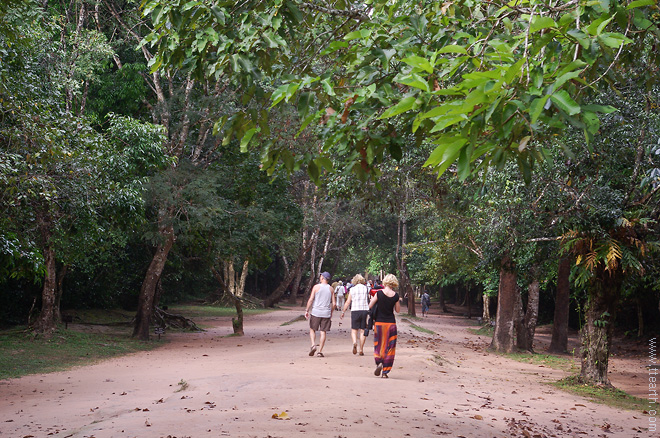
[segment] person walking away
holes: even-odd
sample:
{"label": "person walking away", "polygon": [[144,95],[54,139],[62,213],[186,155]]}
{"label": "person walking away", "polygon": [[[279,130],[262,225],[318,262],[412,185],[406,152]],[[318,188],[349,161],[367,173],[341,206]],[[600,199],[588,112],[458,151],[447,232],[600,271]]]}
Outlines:
{"label": "person walking away", "polygon": [[374,358],[377,366],[374,374],[378,376],[382,374],[382,378],[387,378],[392,368],[394,360],[397,337],[397,328],[394,313],[400,313],[400,299],[399,294],[394,290],[398,288],[398,279],[392,274],[388,274],[383,280],[384,289],[378,290],[375,296],[371,300],[369,304],[370,309],[377,305],[375,322],[374,327]]}
{"label": "person walking away", "polygon": [[350,290],[346,301],[342,308],[342,312],[340,318],[343,319],[345,312],[349,307],[351,310],[351,336],[353,344],[352,351],[354,355],[358,353],[358,335],[359,337],[359,355],[364,356],[364,346],[366,339],[365,330],[367,327],[367,320],[369,300],[368,290],[365,284],[365,280],[359,273],[353,277],[351,282],[353,285]]}
{"label": "person walking away", "polygon": [[370,287],[370,292],[369,290],[370,297],[371,297],[375,296],[378,290],[383,289],[383,287],[379,280],[376,280],[373,285],[373,286]]}
{"label": "person walking away", "polygon": [[428,316],[429,309],[430,305],[430,297],[429,295],[425,290],[421,297],[422,311],[422,315],[426,317]]}
{"label": "person walking away", "polygon": [[[314,286],[312,290],[306,307],[305,318],[309,320],[310,328],[309,335],[310,333],[311,347],[308,355],[313,357],[315,353],[320,357],[324,357],[322,352],[326,339],[326,333],[331,329],[331,319],[333,311],[336,305],[334,293],[333,289],[330,285],[331,276],[327,271],[320,274],[319,283]],[[320,330],[320,335],[319,344],[316,344],[316,332]]]}
{"label": "person walking away", "polygon": [[336,290],[336,297],[337,305],[336,310],[340,310],[344,305],[345,301],[346,290],[344,286],[342,281],[339,281]]}

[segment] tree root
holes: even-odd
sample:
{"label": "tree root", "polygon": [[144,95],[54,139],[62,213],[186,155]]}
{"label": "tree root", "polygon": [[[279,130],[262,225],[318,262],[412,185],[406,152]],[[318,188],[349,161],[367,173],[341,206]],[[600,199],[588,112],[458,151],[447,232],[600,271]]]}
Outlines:
{"label": "tree root", "polygon": [[194,331],[205,331],[198,327],[191,319],[175,314],[169,313],[158,307],[155,307],[153,315],[153,319],[156,326],[167,328],[173,328]]}

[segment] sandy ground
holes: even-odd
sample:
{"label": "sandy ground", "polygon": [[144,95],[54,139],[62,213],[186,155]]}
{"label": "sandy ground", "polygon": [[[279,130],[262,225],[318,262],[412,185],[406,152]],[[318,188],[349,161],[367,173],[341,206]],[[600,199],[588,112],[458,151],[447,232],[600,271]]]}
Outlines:
{"label": "sandy ground", "polygon": [[[213,327],[202,333],[165,334],[169,342],[157,351],[139,353],[61,372],[0,381],[0,437],[9,437],[275,437],[431,437],[650,437],[647,414],[613,409],[555,389],[545,383],[562,378],[567,373],[537,365],[521,363],[487,352],[490,339],[466,331],[476,323],[459,316],[433,315],[415,323],[436,333],[426,334],[412,328],[405,315],[399,316],[399,337],[394,367],[388,380],[375,377],[371,348],[362,356],[352,355],[348,317],[340,326],[336,312],[323,357],[310,357],[307,321],[281,325],[302,315],[299,307],[249,317],[245,323],[246,337],[231,337],[231,321],[226,318],[203,322]],[[612,377],[633,389],[640,386],[646,394],[643,357],[628,363],[614,358]],[[543,348],[544,334],[540,332],[537,350]],[[274,419],[272,415],[284,413],[288,419]]]}

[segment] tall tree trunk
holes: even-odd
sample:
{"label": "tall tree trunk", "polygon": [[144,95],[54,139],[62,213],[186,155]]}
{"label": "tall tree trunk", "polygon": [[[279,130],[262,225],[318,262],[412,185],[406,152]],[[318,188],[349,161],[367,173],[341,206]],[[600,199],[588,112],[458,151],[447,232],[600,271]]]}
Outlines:
{"label": "tall tree trunk", "polygon": [[134,328],[132,336],[144,341],[149,340],[149,328],[154,306],[154,300],[156,293],[156,289],[159,282],[170,251],[176,238],[172,225],[160,227],[159,233],[163,240],[157,247],[142,284],[138,301],[138,309],[136,314]]}
{"label": "tall tree trunk", "polygon": [[514,347],[514,324],[516,300],[516,295],[519,294],[517,283],[517,278],[514,265],[508,253],[506,253],[503,258],[501,263],[499,289],[498,290],[498,303],[495,329],[491,345],[491,349],[496,351],[509,353],[513,351]]}
{"label": "tall tree trunk", "polygon": [[300,285],[302,278],[303,273],[302,270],[302,265],[297,271],[295,274],[294,280],[293,280],[291,288],[291,293],[289,301],[290,304],[295,304],[300,289]]}
{"label": "tall tree trunk", "polygon": [[48,214],[38,214],[38,226],[42,241],[45,272],[43,288],[42,287],[41,307],[40,314],[35,322],[34,329],[37,333],[48,335],[56,329],[57,322],[55,309],[57,281],[56,261],[55,250],[52,245],[52,223]]}
{"label": "tall tree trunk", "polygon": [[57,322],[55,308],[56,284],[56,272],[55,251],[51,246],[47,246],[44,250],[44,258],[45,274],[44,283],[42,291],[41,310],[38,318],[35,322],[35,332],[48,335],[55,330]]}
{"label": "tall tree trunk", "polygon": [[232,295],[237,315],[236,318],[232,318],[232,324],[233,330],[235,335],[244,336],[244,327],[243,323],[244,321],[244,317],[241,300],[237,296]]}
{"label": "tall tree trunk", "polygon": [[60,306],[61,300],[64,290],[63,291],[64,285],[63,285],[66,274],[68,270],[68,264],[63,264],[57,276],[57,282],[55,299],[54,310],[54,315],[55,321],[62,321],[61,311]]}
{"label": "tall tree trunk", "polygon": [[551,342],[548,351],[552,353],[563,353],[567,351],[568,347],[568,330],[570,303],[570,281],[571,259],[568,255],[560,259],[559,264],[557,278],[557,285]]}
{"label": "tall tree trunk", "polygon": [[308,300],[311,293],[311,290],[319,274],[316,271],[316,252],[319,232],[319,228],[317,227],[312,234],[311,240],[310,271],[310,276],[307,282],[301,303],[301,307],[305,306]]}
{"label": "tall tree trunk", "polygon": [[642,301],[638,296],[635,301],[636,301],[637,310],[638,322],[638,337],[642,337],[644,333],[644,323],[643,310]]}
{"label": "tall tree trunk", "polygon": [[588,292],[588,299],[585,324],[582,329],[582,356],[580,377],[584,383],[603,385],[610,385],[608,377],[608,364],[611,348],[616,306],[622,281],[621,275],[618,271],[611,274],[600,267],[590,285]]}
{"label": "tall tree trunk", "polygon": [[[280,284],[264,301],[264,308],[273,307],[281,298],[288,287],[293,282],[294,278],[298,278],[298,286],[301,273],[301,268],[310,249],[310,247],[305,247],[303,246],[294,265],[288,271],[285,277]],[[297,290],[292,290],[291,295],[295,297]]]}
{"label": "tall tree trunk", "polygon": [[408,314],[413,317],[416,316],[415,297],[414,290],[413,292],[407,269],[406,255],[407,233],[407,221],[405,217],[399,219],[398,231],[397,254],[396,258],[399,272],[399,292],[402,297],[407,296],[407,304]]}
{"label": "tall tree trunk", "polygon": [[444,290],[443,286],[440,286],[439,291],[439,305],[441,312],[446,313],[448,313],[448,308],[447,310],[444,295]]}
{"label": "tall tree trunk", "polygon": [[[534,278],[528,287],[528,297],[527,308],[516,329],[517,341],[517,348],[528,351],[533,353],[533,344],[536,325],[538,318],[540,284],[538,279]],[[536,277],[534,268],[532,276]],[[522,304],[522,299],[519,303]]]}
{"label": "tall tree trunk", "polygon": [[489,322],[491,318],[490,311],[490,297],[491,296],[484,292],[483,297],[483,301],[482,318],[484,322]]}
{"label": "tall tree trunk", "polygon": [[467,304],[467,318],[471,320],[472,312],[470,296],[470,288],[469,284],[467,285],[466,286],[466,296],[465,300]]}
{"label": "tall tree trunk", "polygon": [[242,300],[244,293],[248,270],[249,260],[246,259],[243,264],[242,270],[240,275],[235,271],[233,261],[224,262],[225,284],[230,295],[232,297],[237,314],[236,318],[232,318],[232,325],[234,334],[242,336],[244,332],[243,320],[244,322]]}
{"label": "tall tree trunk", "polygon": [[[227,275],[227,263],[223,263],[223,268],[224,276],[220,274],[214,266],[211,266],[211,271],[215,278],[220,283],[221,287],[231,298],[236,310],[237,316],[232,319],[232,326],[235,335],[244,336],[244,328],[243,324],[244,318],[242,302],[238,296],[234,294],[228,282],[230,280]],[[243,266],[247,269],[247,266]]]}

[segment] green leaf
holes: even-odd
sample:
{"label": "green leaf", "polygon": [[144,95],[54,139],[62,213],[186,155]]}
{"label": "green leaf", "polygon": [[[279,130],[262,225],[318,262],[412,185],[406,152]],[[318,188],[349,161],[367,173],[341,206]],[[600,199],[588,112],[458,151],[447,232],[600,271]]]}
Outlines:
{"label": "green leaf", "polygon": [[637,0],[632,2],[625,8],[629,10],[640,7],[647,6],[655,5],[657,2],[657,0]]}
{"label": "green leaf", "polygon": [[416,73],[411,73],[411,74],[395,79],[396,82],[413,87],[420,89],[427,92],[430,92],[429,84],[427,82],[423,77]]}
{"label": "green leaf", "polygon": [[432,133],[440,131],[450,126],[468,119],[467,115],[463,114],[457,115],[449,115],[433,120],[436,122],[430,132]]}
{"label": "green leaf", "polygon": [[604,105],[591,104],[587,105],[584,105],[583,108],[586,111],[591,111],[591,112],[607,114],[617,111],[619,111],[615,107],[608,105]]}
{"label": "green leaf", "polygon": [[333,42],[329,44],[327,48],[320,53],[323,55],[327,55],[343,48],[345,48],[349,46],[350,45],[346,42],[342,41],[333,41]]}
{"label": "green leaf", "polygon": [[411,66],[425,71],[429,73],[433,73],[433,67],[430,62],[426,59],[418,56],[411,56],[400,60],[403,62]]}
{"label": "green leaf", "polygon": [[308,164],[307,169],[309,175],[313,182],[317,183],[318,185],[319,181],[319,170],[315,162],[311,160]]}
{"label": "green leaf", "polygon": [[504,79],[505,83],[510,84],[512,83],[513,79],[519,76],[523,66],[526,60],[525,58],[521,58],[521,59],[510,67],[509,68],[506,73]]}
{"label": "green leaf", "polygon": [[216,20],[221,26],[225,26],[225,18],[224,11],[217,6],[212,6],[210,9],[211,12],[216,19]]}
{"label": "green leaf", "polygon": [[600,121],[597,115],[593,112],[583,111],[582,114],[582,119],[586,126],[587,132],[592,135],[595,135],[598,131],[600,127]]}
{"label": "green leaf", "polygon": [[297,109],[300,119],[305,119],[309,112],[310,104],[312,101],[312,94],[308,92],[303,92],[299,94]]}
{"label": "green leaf", "polygon": [[328,78],[321,80],[321,84],[323,88],[327,95],[334,96],[335,94],[334,90]]}
{"label": "green leaf", "polygon": [[560,89],[563,84],[572,79],[579,78],[579,76],[581,72],[579,72],[573,71],[575,72],[571,72],[564,74],[557,78],[553,85],[553,89],[556,90]]}
{"label": "green leaf", "polygon": [[532,124],[536,123],[536,122],[541,114],[547,101],[550,97],[548,94],[539,98],[534,99],[531,103],[529,112]]}
{"label": "green leaf", "polygon": [[362,29],[362,30],[350,32],[344,38],[344,40],[348,41],[361,38],[367,38],[371,35],[371,31],[367,29]]}
{"label": "green leaf", "polygon": [[314,160],[317,166],[317,167],[321,167],[324,168],[329,171],[332,172],[334,168],[332,162],[329,158],[325,157],[320,157]]}
{"label": "green leaf", "polygon": [[458,177],[461,182],[465,181],[470,174],[470,158],[468,155],[468,148],[462,148],[459,155],[457,168],[458,170]]}
{"label": "green leaf", "polygon": [[431,154],[425,163],[423,167],[434,167],[438,172],[439,176],[458,158],[461,148],[466,144],[468,140],[462,137],[443,137],[433,143],[442,143]]}
{"label": "green leaf", "polygon": [[616,33],[612,33],[606,32],[598,36],[598,40],[608,47],[615,48],[619,48],[621,45],[629,43],[633,41],[629,39],[624,36],[624,35]]}
{"label": "green leaf", "polygon": [[250,141],[253,136],[258,130],[259,128],[255,127],[248,130],[245,134],[241,140],[240,145],[240,150],[242,153],[246,153],[248,151],[247,147]]}
{"label": "green leaf", "polygon": [[447,45],[439,50],[438,53],[442,54],[447,53],[451,53],[466,54],[468,53],[464,46],[456,45]]}
{"label": "green leaf", "polygon": [[271,97],[272,102],[271,107],[272,108],[280,102],[286,97],[286,93],[288,89],[289,85],[290,84],[284,84],[277,88],[273,93]]}
{"label": "green leaf", "polygon": [[557,27],[557,25],[553,19],[549,17],[545,16],[535,16],[530,26],[529,32],[534,33],[539,31],[543,29]]}
{"label": "green leaf", "polygon": [[411,110],[415,104],[416,98],[415,96],[408,96],[400,101],[395,105],[387,109],[378,119],[383,119],[395,116],[405,112]]}
{"label": "green leaf", "polygon": [[573,29],[568,31],[567,34],[568,35],[576,40],[584,49],[588,49],[590,47],[591,41],[591,40],[588,35],[581,31]]}
{"label": "green leaf", "polygon": [[580,106],[569,96],[568,92],[564,90],[560,90],[550,96],[550,98],[554,104],[565,112],[569,115],[574,115],[580,113]]}

